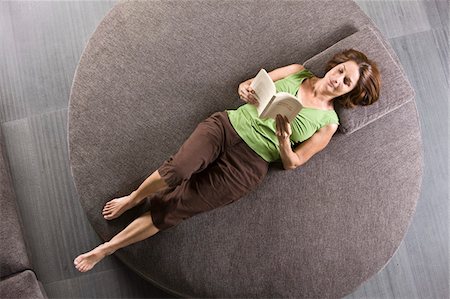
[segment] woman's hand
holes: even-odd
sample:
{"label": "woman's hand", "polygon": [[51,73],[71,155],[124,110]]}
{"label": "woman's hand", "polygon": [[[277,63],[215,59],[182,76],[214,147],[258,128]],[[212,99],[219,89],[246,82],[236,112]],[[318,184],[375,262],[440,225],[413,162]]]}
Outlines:
{"label": "woman's hand", "polygon": [[252,104],[256,106],[258,106],[258,100],[254,97],[255,91],[250,86],[250,84],[244,82],[239,85],[238,92],[240,99],[250,104]]}
{"label": "woman's hand", "polygon": [[287,117],[286,116],[282,116],[279,114],[277,114],[276,119],[276,135],[279,141],[280,142],[284,141],[290,138],[290,136],[292,133],[291,127]]}

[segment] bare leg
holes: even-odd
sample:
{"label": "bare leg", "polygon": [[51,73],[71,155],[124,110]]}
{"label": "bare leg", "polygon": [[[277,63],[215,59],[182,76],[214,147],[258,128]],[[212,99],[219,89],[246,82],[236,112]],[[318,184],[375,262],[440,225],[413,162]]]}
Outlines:
{"label": "bare leg", "polygon": [[150,237],[159,232],[159,229],[154,226],[150,212],[146,212],[128,225],[125,229],[120,232],[109,241],[102,244],[88,252],[80,255],[74,259],[74,266],[81,272],[85,272],[90,270],[101,260],[106,256],[111,254],[117,250],[124,247]]}
{"label": "bare leg", "polygon": [[114,199],[106,203],[103,209],[103,215],[106,220],[114,219],[118,217],[128,210],[141,203],[143,199],[153,193],[161,190],[167,188],[167,185],[160,175],[157,169],[141,184],[137,190],[133,191],[130,195],[119,198]]}

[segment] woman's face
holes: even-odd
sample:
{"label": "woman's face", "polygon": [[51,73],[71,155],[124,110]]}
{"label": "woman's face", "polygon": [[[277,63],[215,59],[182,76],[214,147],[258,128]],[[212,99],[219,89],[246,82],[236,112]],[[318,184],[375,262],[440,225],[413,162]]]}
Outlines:
{"label": "woman's face", "polygon": [[356,85],[358,81],[360,76],[359,72],[359,68],[356,62],[351,60],[337,65],[335,67],[328,71],[323,79],[325,79],[324,85],[327,90],[333,97],[337,97],[347,93],[351,91]]}

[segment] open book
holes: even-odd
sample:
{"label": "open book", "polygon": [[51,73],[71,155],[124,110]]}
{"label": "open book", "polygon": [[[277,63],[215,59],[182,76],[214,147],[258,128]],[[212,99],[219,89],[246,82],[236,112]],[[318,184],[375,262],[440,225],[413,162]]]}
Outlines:
{"label": "open book", "polygon": [[268,118],[276,119],[276,115],[279,114],[288,118],[289,122],[293,120],[303,107],[298,98],[286,92],[280,92],[276,93],[276,86],[268,74],[265,69],[261,69],[250,85],[254,90],[256,94],[253,94],[260,104],[257,106],[258,116],[263,119]]}

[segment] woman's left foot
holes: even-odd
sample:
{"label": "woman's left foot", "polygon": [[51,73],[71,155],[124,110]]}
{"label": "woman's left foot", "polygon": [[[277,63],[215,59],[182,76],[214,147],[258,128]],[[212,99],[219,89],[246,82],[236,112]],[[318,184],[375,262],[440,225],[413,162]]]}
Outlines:
{"label": "woman's left foot", "polygon": [[107,255],[111,254],[112,252],[108,254],[106,252],[104,248],[104,244],[103,244],[86,253],[80,255],[74,260],[74,264],[77,270],[81,272],[86,272],[90,270],[100,261]]}
{"label": "woman's left foot", "polygon": [[[131,196],[132,195],[130,195],[122,197],[113,199],[113,200],[107,202],[104,207],[102,213],[105,219],[107,220],[111,220],[116,218],[123,214],[126,211],[133,207],[133,201],[132,203]],[[137,204],[135,203],[134,203],[135,206]]]}

